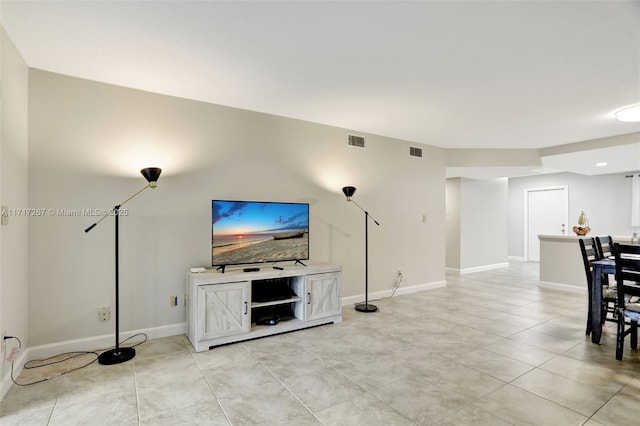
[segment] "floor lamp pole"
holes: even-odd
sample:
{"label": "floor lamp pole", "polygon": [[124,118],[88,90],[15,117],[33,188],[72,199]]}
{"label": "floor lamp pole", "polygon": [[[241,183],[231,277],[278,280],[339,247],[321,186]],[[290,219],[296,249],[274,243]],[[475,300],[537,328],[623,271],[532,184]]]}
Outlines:
{"label": "floor lamp pole", "polygon": [[347,201],[352,202],[364,212],[365,224],[365,302],[355,305],[355,311],[370,313],[379,311],[378,307],[368,302],[368,227],[369,219],[373,220],[376,225],[380,225],[377,221],[370,216],[371,215],[350,197],[357,191],[355,187],[348,186],[341,189],[347,198]]}
{"label": "floor lamp pole", "polygon": [[115,342],[114,349],[108,350],[100,354],[98,360],[100,364],[109,365],[125,362],[135,357],[135,348],[131,347],[120,347],[119,338],[119,213],[121,205],[115,206],[113,211],[115,218]]}
{"label": "floor lamp pole", "polygon": [[[116,314],[115,323],[115,354],[120,354],[119,339],[119,213],[120,205],[114,207],[115,219],[115,304],[115,310]],[[134,352],[132,357],[135,356],[135,349],[131,348]]]}
{"label": "floor lamp pole", "polygon": [[370,216],[368,212],[364,210],[365,216],[365,279],[365,304],[356,304],[355,307],[356,311],[370,313],[379,311],[379,308],[375,305],[369,304],[368,299],[368,224]]}
{"label": "floor lamp pole", "polygon": [[143,168],[141,172],[149,184],[132,195],[122,203],[114,207],[113,211],[109,211],[102,216],[97,222],[85,229],[85,233],[87,233],[109,216],[113,215],[115,220],[115,342],[114,349],[107,350],[101,353],[98,358],[99,363],[105,365],[111,365],[125,362],[135,357],[135,349],[132,347],[120,347],[119,336],[119,330],[120,326],[119,319],[119,222],[120,210],[122,206],[148,188],[157,188],[157,181],[161,172],[161,168]]}

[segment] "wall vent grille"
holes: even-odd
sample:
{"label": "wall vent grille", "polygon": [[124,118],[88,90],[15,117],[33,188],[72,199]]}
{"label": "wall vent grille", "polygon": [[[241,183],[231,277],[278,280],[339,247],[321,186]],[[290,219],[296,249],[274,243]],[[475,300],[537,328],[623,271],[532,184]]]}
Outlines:
{"label": "wall vent grille", "polygon": [[366,143],[365,142],[365,137],[356,135],[348,134],[348,145],[351,146],[361,148],[365,148]]}
{"label": "wall vent grille", "polygon": [[423,150],[422,148],[410,146],[409,149],[409,154],[411,157],[422,158],[423,156]]}

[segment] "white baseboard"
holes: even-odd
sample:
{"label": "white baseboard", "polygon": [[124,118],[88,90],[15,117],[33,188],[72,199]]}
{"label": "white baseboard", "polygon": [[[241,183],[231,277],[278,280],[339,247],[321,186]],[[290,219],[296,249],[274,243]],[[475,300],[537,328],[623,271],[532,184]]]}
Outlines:
{"label": "white baseboard", "polygon": [[524,262],[525,260],[524,256],[508,256],[508,260],[519,261],[520,261]]}
{"label": "white baseboard", "polygon": [[588,292],[586,287],[557,283],[544,281],[539,281],[539,287],[570,292],[575,293],[584,293]]}
{"label": "white baseboard", "polygon": [[[406,287],[402,287],[402,286],[398,288],[394,295],[401,295],[410,294],[418,292],[431,290],[439,288],[446,287],[446,281],[441,281],[433,282],[412,286]],[[389,295],[391,295],[392,291],[389,291]]]}
{"label": "white baseboard", "polygon": [[[72,340],[37,346],[29,348],[30,359],[35,359],[49,357],[61,353],[72,351],[90,351],[99,348],[107,348],[113,346],[115,342],[115,334],[104,335]],[[121,341],[140,333],[146,334],[149,339],[154,339],[182,334],[186,334],[186,323],[179,323],[165,326],[122,332],[119,333]]]}
{"label": "white baseboard", "polygon": [[504,263],[501,263],[488,265],[484,265],[470,268],[460,269],[450,268],[446,268],[446,272],[447,271],[455,273],[462,275],[466,274],[486,271],[505,268],[509,267],[508,261]]}
{"label": "white baseboard", "polygon": [[[406,287],[399,287],[395,292],[394,296],[404,295],[424,291],[445,287],[446,285],[446,281],[438,281],[436,282],[428,283]],[[351,296],[342,298],[342,306],[348,306],[363,302],[365,297],[363,293],[362,295]],[[393,289],[382,291],[373,293],[369,293],[369,300],[374,300],[389,297],[393,294]]]}
{"label": "white baseboard", "polygon": [[[11,364],[9,361],[3,360],[2,361],[6,367],[6,374],[2,378],[0,382],[0,400],[2,400],[13,384],[11,377]],[[14,363],[15,368],[14,373],[14,377],[18,377],[22,371],[22,367],[27,361],[28,350],[22,350],[18,353]]]}
{"label": "white baseboard", "polygon": [[[79,351],[90,351],[114,346],[115,340],[115,334],[104,335],[72,340],[31,347],[22,349],[15,361],[14,377],[18,377],[22,370],[22,366],[29,360],[45,358],[66,352]],[[123,332],[119,332],[120,342],[139,333],[143,333],[147,335],[148,339],[154,339],[184,334],[186,333],[186,323],[179,323],[165,326]],[[7,373],[0,383],[0,399],[5,395],[12,385],[9,368]]]}

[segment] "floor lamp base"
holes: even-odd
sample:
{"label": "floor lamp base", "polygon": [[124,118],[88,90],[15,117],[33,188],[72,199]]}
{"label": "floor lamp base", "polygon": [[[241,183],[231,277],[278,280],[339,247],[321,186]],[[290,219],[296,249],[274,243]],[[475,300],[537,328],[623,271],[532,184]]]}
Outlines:
{"label": "floor lamp base", "polygon": [[355,309],[356,311],[370,313],[379,311],[378,307],[372,304],[366,303],[360,303],[362,304],[357,304],[355,305]]}
{"label": "floor lamp base", "polygon": [[99,355],[98,360],[100,364],[105,365],[110,365],[122,363],[130,360],[135,357],[135,349],[131,347],[120,347],[118,353],[116,353],[116,349],[107,350]]}

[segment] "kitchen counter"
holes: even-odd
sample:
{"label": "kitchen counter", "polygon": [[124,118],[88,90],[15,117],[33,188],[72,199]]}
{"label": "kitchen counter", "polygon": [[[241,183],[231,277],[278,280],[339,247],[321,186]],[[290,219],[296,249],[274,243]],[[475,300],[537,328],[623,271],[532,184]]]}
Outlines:
{"label": "kitchen counter", "polygon": [[[590,234],[585,236],[569,235],[538,235],[540,243],[540,286],[563,289],[572,291],[587,292],[587,283],[579,244],[578,240],[584,238],[591,238],[596,236],[595,234]],[[632,242],[632,237],[628,236],[613,236],[614,242],[629,244]],[[637,237],[633,239],[634,245],[638,243]],[[597,236],[605,236],[607,234],[598,234]]]}

